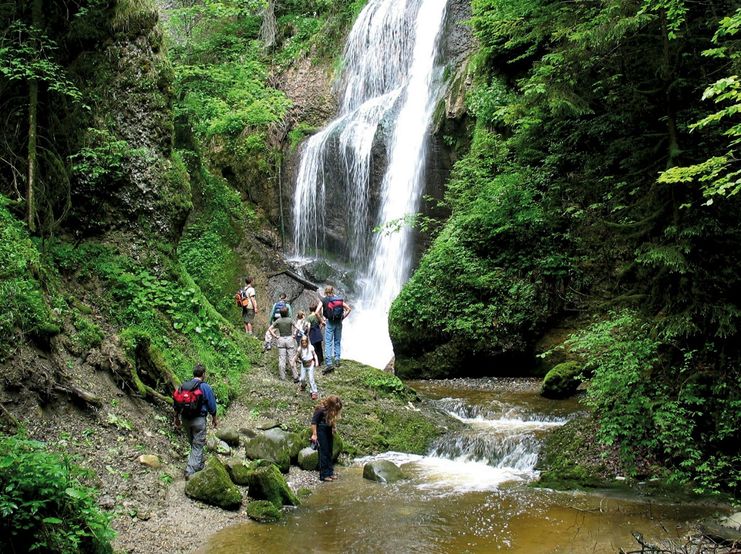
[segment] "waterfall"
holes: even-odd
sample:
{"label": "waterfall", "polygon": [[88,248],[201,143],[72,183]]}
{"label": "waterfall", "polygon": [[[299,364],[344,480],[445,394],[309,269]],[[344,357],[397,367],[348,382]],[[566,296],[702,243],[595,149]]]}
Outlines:
{"label": "waterfall", "polygon": [[[293,203],[293,230],[296,255],[303,258],[337,253],[351,261],[358,270],[359,297],[352,300],[355,311],[346,322],[343,341],[343,356],[383,368],[393,354],[387,326],[388,308],[410,274],[410,229],[404,227],[393,233],[373,233],[372,229],[416,212],[424,185],[424,170],[430,122],[441,87],[441,70],[436,64],[438,40],[444,19],[447,0],[370,0],[360,14],[351,31],[343,55],[343,73],[339,82],[341,103],[339,116],[307,141],[302,150]],[[373,213],[369,195],[373,169],[373,148],[382,149],[387,161],[380,187],[377,214]],[[347,232],[342,236],[328,236],[327,229],[330,218],[342,219]]]}

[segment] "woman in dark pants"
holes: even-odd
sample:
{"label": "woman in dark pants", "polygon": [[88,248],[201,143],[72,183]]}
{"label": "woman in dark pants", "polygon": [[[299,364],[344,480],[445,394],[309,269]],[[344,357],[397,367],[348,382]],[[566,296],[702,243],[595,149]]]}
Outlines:
{"label": "woman in dark pants", "polygon": [[311,442],[318,442],[319,456],[319,463],[320,481],[333,481],[337,479],[334,474],[332,457],[333,445],[333,436],[340,413],[342,409],[342,401],[337,395],[330,395],[322,400],[316,408],[311,423]]}

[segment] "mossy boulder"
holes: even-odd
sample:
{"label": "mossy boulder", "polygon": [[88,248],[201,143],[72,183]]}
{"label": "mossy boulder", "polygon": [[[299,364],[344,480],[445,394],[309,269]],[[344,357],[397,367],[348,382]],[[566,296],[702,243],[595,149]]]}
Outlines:
{"label": "mossy boulder", "polygon": [[219,429],[215,433],[216,437],[228,445],[232,447],[238,447],[240,443],[240,436],[238,431],[234,429]]}
{"label": "mossy boulder", "polygon": [[278,428],[274,428],[261,433],[245,442],[245,454],[248,459],[253,460],[266,460],[275,464],[283,473],[287,473],[290,467],[292,457],[297,458],[300,447],[296,434],[288,433]]}
{"label": "mossy boulder", "polygon": [[573,395],[576,391],[580,383],[579,376],[582,370],[582,366],[579,362],[571,361],[558,364],[547,373],[542,384],[541,395],[547,398],[554,399],[563,399]]}
{"label": "mossy boulder", "polygon": [[276,465],[266,460],[257,460],[248,467],[247,480],[250,496],[256,500],[266,500],[271,502],[278,507],[285,505],[298,505],[299,501],[295,494],[289,488],[285,479]]}
{"label": "mossy boulder", "polygon": [[298,466],[302,469],[309,471],[314,471],[318,469],[318,451],[313,449],[310,447],[306,447],[299,452],[298,457]]}
{"label": "mossy boulder", "polygon": [[280,508],[275,506],[272,502],[265,500],[257,500],[249,503],[246,510],[248,517],[260,523],[273,523],[282,519],[283,513]]}
{"label": "mossy boulder", "polygon": [[248,478],[249,468],[241,460],[235,459],[230,459],[224,464],[233,483],[242,486],[246,486],[248,483]]}
{"label": "mossy boulder", "polygon": [[210,457],[204,469],[194,474],[186,484],[185,493],[189,498],[226,509],[238,509],[242,501],[242,496],[239,490],[234,486],[224,465],[215,457]]}
{"label": "mossy boulder", "polygon": [[393,483],[405,478],[405,476],[400,468],[395,464],[387,460],[375,460],[364,465],[363,472],[363,478],[373,481],[384,483]]}

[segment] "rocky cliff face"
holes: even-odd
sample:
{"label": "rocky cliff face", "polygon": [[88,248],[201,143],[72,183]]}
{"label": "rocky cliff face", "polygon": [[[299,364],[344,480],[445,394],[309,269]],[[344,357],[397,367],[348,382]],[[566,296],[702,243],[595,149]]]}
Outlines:
{"label": "rocky cliff face", "polygon": [[129,230],[146,230],[174,241],[179,235],[191,205],[187,172],[171,159],[173,137],[171,69],[162,51],[162,32],[158,24],[158,14],[154,7],[143,7],[134,11],[126,2],[117,2],[100,21],[94,48],[83,50],[71,65],[85,81],[85,96],[93,99],[88,131],[81,141],[103,151],[116,152],[116,167],[99,187],[79,187],[75,196],[72,224],[78,231],[101,232],[114,228]]}

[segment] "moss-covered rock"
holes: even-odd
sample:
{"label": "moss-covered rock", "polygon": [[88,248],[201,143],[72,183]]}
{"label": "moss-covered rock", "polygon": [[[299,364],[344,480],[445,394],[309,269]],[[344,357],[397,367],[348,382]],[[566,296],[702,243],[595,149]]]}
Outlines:
{"label": "moss-covered rock", "polygon": [[313,449],[310,447],[306,447],[299,452],[298,457],[298,466],[302,469],[309,471],[314,471],[318,469],[318,451]]}
{"label": "moss-covered rock", "polygon": [[289,469],[292,456],[295,452],[294,458],[296,458],[300,449],[298,439],[296,435],[286,432],[279,428],[274,428],[266,431],[249,440],[245,444],[245,454],[248,459],[255,460],[266,460],[275,464],[283,473],[287,473]]}
{"label": "moss-covered rock", "polygon": [[364,465],[363,470],[363,478],[373,481],[384,483],[393,483],[405,478],[405,476],[400,468],[395,464],[387,460],[375,460]]}
{"label": "moss-covered rock", "polygon": [[265,500],[256,500],[249,503],[246,510],[248,517],[260,523],[273,523],[283,519],[283,513],[279,507],[275,506],[272,502]]}
{"label": "moss-covered rock", "polygon": [[212,505],[227,509],[238,509],[242,501],[242,496],[239,490],[234,486],[224,465],[215,457],[210,457],[204,469],[194,474],[186,484],[185,492],[188,497]]}
{"label": "moss-covered rock", "polygon": [[540,452],[536,468],[540,473],[539,486],[561,490],[600,487],[608,487],[615,472],[609,469],[606,461],[593,449],[596,442],[597,423],[589,417],[575,419],[549,433]]}
{"label": "moss-covered rock", "polygon": [[299,505],[299,500],[288,486],[285,479],[276,465],[266,460],[258,460],[249,465],[247,476],[250,497],[256,500],[266,500],[271,502],[278,507],[285,505]]}
{"label": "moss-covered rock", "polygon": [[230,459],[224,464],[232,481],[236,484],[242,486],[248,486],[248,478],[249,468],[242,461],[235,459]]}
{"label": "moss-covered rock", "polygon": [[232,447],[238,447],[240,443],[240,437],[239,432],[235,429],[218,429],[215,433],[216,437],[228,445]]}
{"label": "moss-covered rock", "polygon": [[573,361],[558,364],[549,371],[544,378],[541,391],[541,395],[547,398],[556,399],[561,399],[569,397],[575,393],[580,383],[579,376],[582,370],[582,366],[579,362]]}

